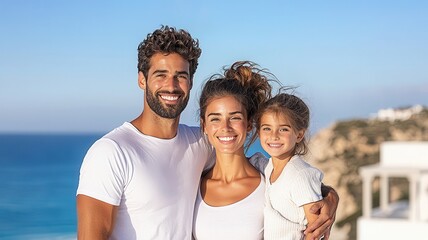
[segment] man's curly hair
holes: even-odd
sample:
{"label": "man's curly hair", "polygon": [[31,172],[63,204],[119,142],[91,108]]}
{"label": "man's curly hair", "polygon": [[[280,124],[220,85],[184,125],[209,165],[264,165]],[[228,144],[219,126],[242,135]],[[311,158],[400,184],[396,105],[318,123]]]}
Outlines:
{"label": "man's curly hair", "polygon": [[198,59],[201,54],[201,50],[199,47],[199,42],[197,39],[193,39],[189,33],[182,29],[177,30],[175,27],[163,26],[161,28],[156,30],[152,33],[147,35],[147,38],[138,45],[138,71],[141,71],[147,80],[148,71],[150,67],[150,60],[153,55],[157,53],[167,54],[176,53],[180,55],[189,62],[190,78],[192,80],[198,65]]}

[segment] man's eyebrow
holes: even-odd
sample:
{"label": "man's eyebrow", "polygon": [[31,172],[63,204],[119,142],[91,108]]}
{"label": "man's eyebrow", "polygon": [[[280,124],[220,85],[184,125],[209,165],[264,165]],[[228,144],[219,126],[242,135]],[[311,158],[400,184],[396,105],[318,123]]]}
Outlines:
{"label": "man's eyebrow", "polygon": [[152,74],[152,75],[160,73],[166,73],[169,71],[160,69],[159,70],[155,70]]}
{"label": "man's eyebrow", "polygon": [[[184,70],[185,71],[177,71],[176,70],[175,75],[188,75],[186,76],[190,75],[189,72]],[[158,69],[159,70],[155,70],[152,74],[152,75],[162,73],[168,73],[168,70]]]}
{"label": "man's eyebrow", "polygon": [[176,73],[175,71],[176,75],[184,75],[182,74],[186,75],[189,75],[189,72],[187,71],[176,71]]}

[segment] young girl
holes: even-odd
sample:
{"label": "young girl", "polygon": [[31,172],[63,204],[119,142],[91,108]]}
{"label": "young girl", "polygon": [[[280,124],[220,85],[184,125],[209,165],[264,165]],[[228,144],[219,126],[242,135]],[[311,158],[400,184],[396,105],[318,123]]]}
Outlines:
{"label": "young girl", "polygon": [[[264,213],[264,238],[268,240],[275,239],[288,239],[293,240],[300,239],[304,239],[303,231],[305,230],[307,224],[313,222],[318,216],[309,212],[310,207],[316,202],[322,199],[321,190],[321,182],[323,175],[319,170],[311,166],[300,157],[308,152],[305,136],[309,123],[309,110],[306,104],[299,98],[293,95],[285,93],[280,93],[266,102],[260,107],[258,115],[256,119],[256,125],[262,147],[271,157],[265,171],[266,187],[266,191],[265,195],[266,199]],[[310,235],[305,236],[310,239]]]}

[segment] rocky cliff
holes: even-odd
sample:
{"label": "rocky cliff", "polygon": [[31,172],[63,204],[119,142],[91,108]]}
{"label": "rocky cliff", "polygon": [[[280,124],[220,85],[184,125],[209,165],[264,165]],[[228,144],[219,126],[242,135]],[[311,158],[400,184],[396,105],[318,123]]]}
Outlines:
{"label": "rocky cliff", "polygon": [[[340,198],[340,203],[337,212],[337,217],[335,225],[333,229],[331,239],[356,239],[356,221],[358,217],[362,215],[362,181],[358,174],[359,167],[376,163],[379,161],[379,147],[381,142],[388,141],[428,141],[428,108],[423,107],[422,110],[405,119],[392,119],[387,120],[378,118],[368,119],[357,119],[346,121],[342,121],[335,123],[329,127],[320,131],[310,139],[310,145],[311,152],[308,156],[308,161],[313,165],[324,171],[324,183],[333,187],[338,191]],[[407,193],[402,186],[407,183],[402,179],[396,179],[395,188],[390,191],[394,194],[391,198],[399,199],[406,197]],[[376,200],[373,204],[376,206]]]}

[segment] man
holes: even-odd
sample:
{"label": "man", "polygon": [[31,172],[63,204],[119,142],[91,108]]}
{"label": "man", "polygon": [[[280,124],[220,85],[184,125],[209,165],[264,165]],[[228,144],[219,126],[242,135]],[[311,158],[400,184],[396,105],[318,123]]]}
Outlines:
{"label": "man", "polygon": [[[179,124],[180,115],[186,106],[201,52],[198,41],[193,39],[186,31],[164,26],[150,34],[138,47],[138,85],[145,91],[144,108],[140,116],[130,122],[126,122],[97,141],[89,150],[82,164],[79,185],[77,192],[78,231],[78,239],[191,239],[194,204],[201,174],[213,152],[203,139],[199,128]],[[334,193],[327,198],[332,202],[321,210],[329,213],[322,215],[313,229],[317,228],[319,237],[333,222],[338,196]]]}

